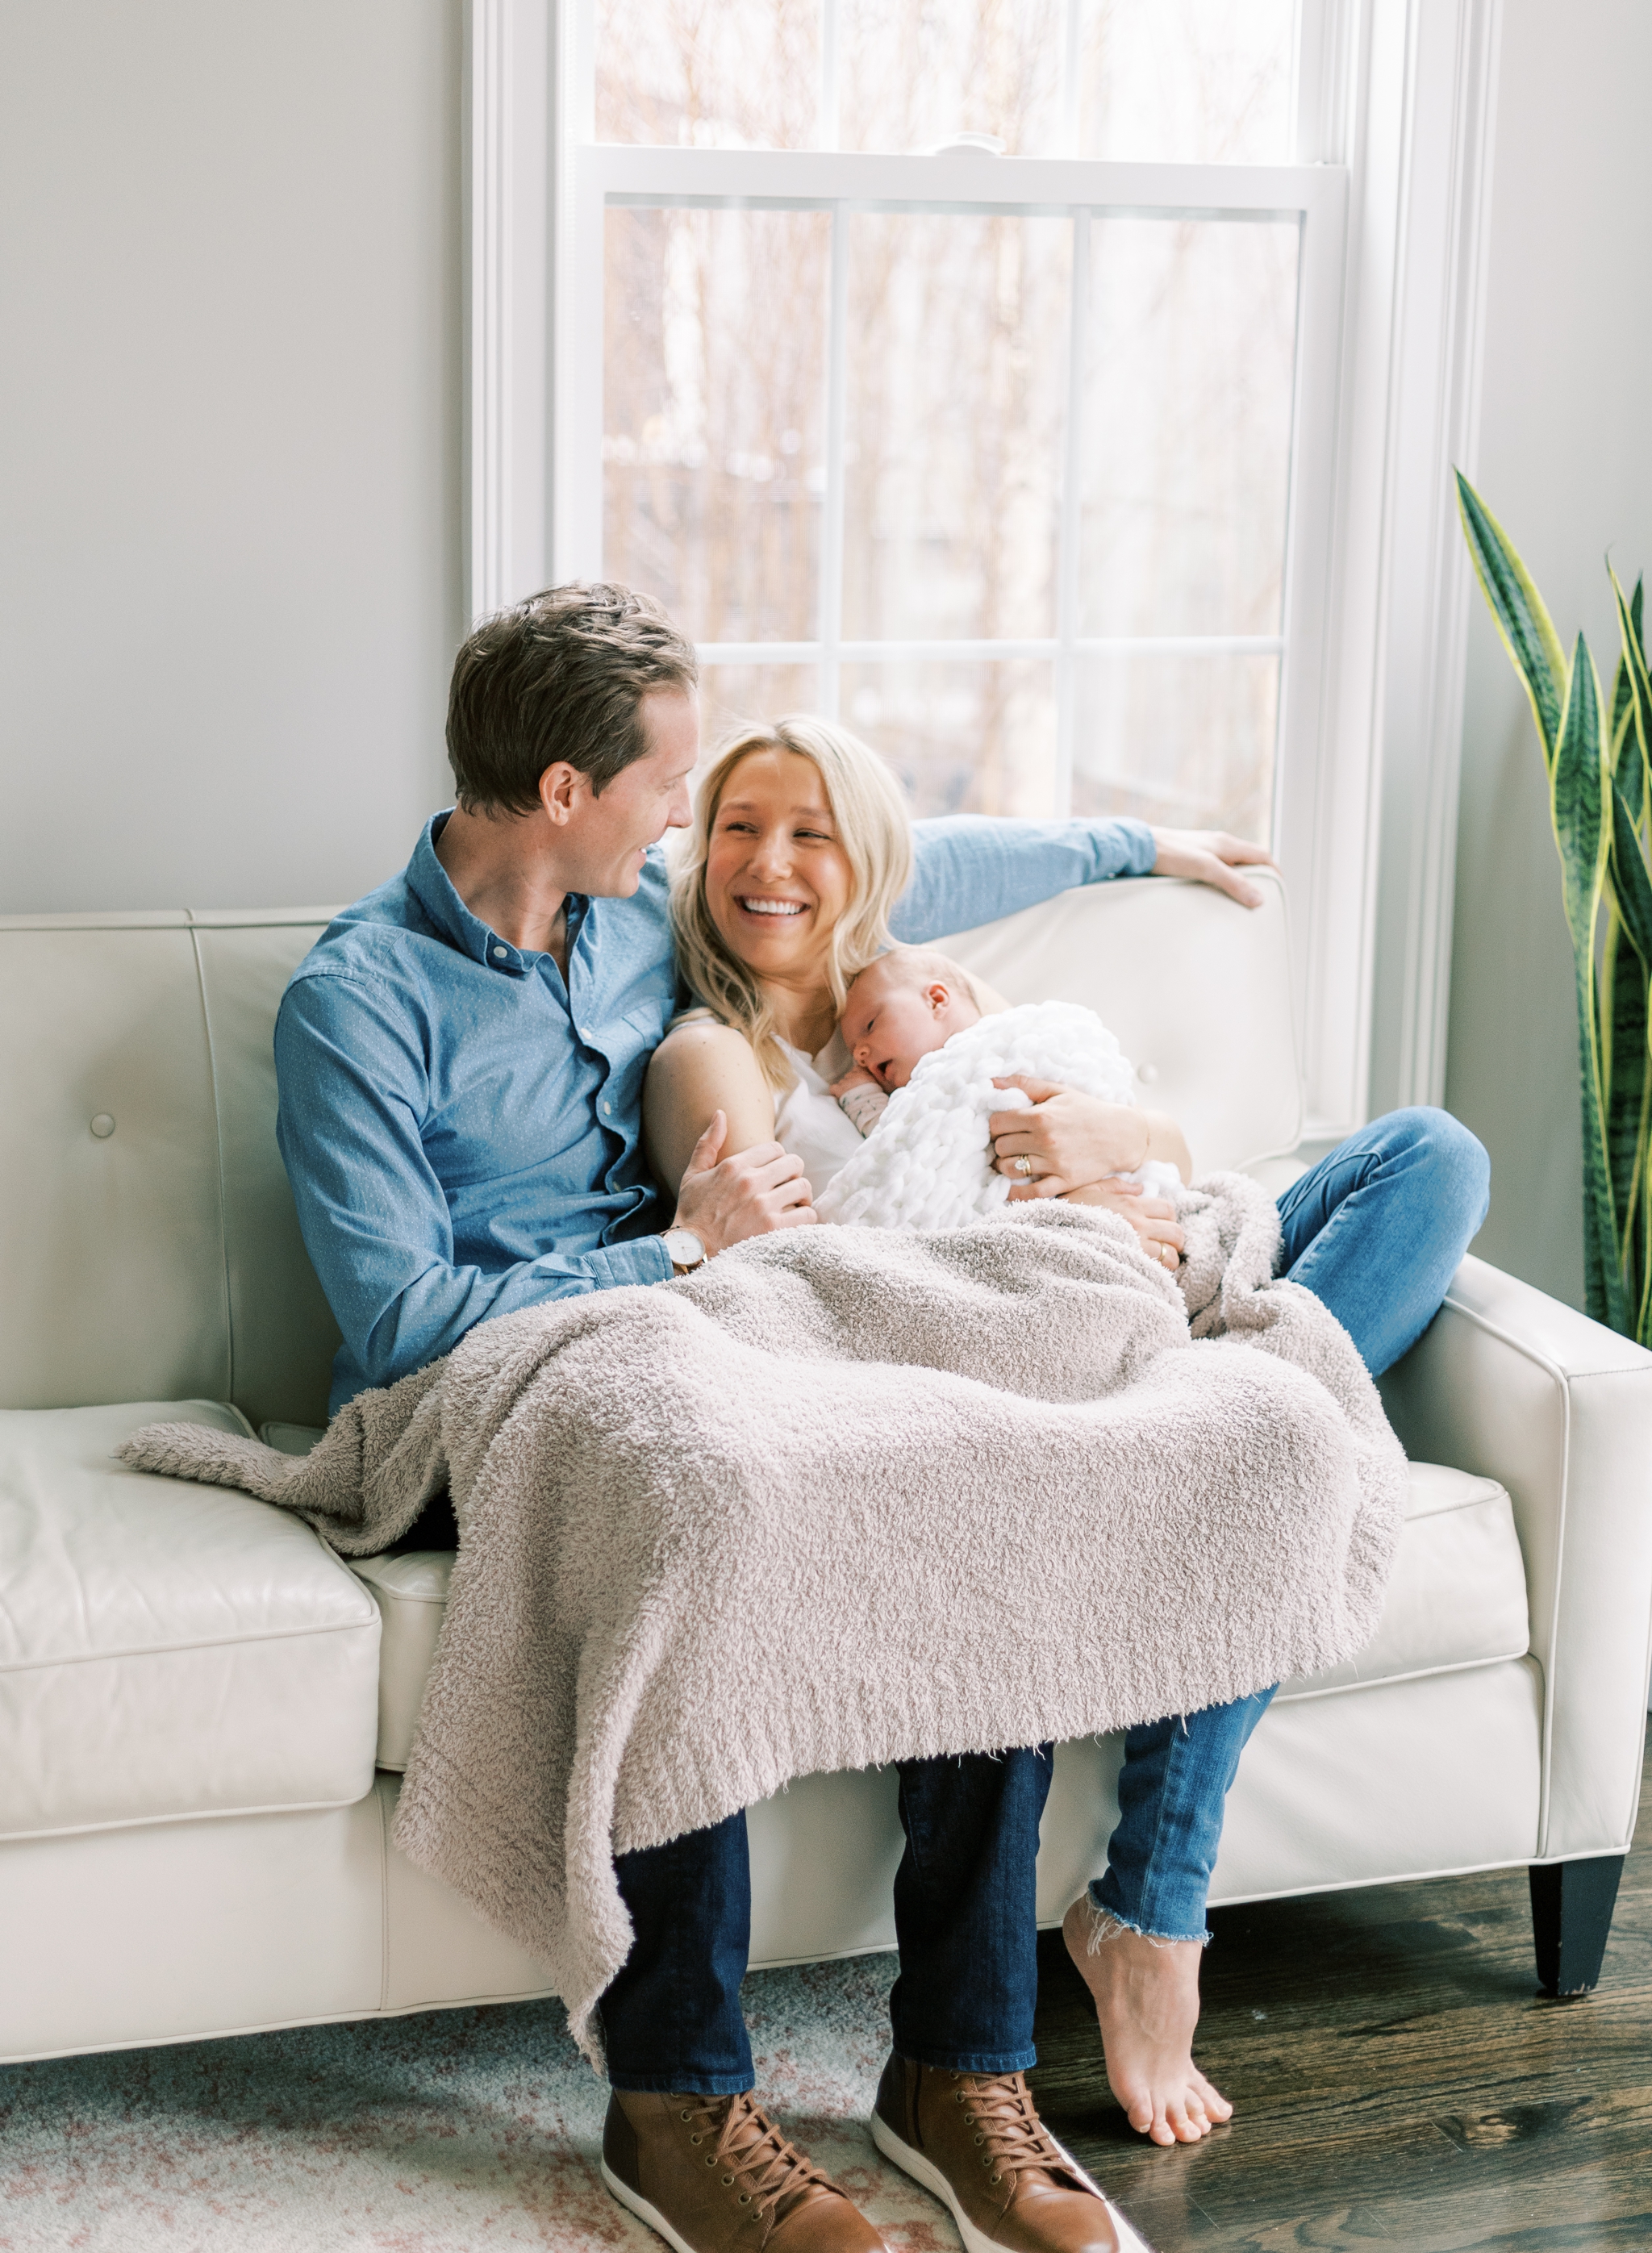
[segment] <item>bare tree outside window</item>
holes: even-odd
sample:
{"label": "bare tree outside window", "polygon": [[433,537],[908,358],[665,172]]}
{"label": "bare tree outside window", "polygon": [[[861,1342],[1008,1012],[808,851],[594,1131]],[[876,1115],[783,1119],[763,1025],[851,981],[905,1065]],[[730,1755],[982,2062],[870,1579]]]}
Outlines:
{"label": "bare tree outside window", "polygon": [[[1140,217],[1079,206],[994,213],[991,156],[939,154],[950,194],[929,210],[797,199],[792,208],[627,195],[604,219],[603,568],[654,591],[707,649],[706,701],[714,727],[797,708],[836,708],[892,760],[921,811],[1134,813],[1268,835],[1280,689],[1300,235],[1294,219]],[[1214,162],[1282,161],[1291,97],[1291,0],[1076,0],[1076,17],[1052,0],[600,0],[598,3],[597,136],[652,147],[923,150],[972,133],[1019,155]]]}

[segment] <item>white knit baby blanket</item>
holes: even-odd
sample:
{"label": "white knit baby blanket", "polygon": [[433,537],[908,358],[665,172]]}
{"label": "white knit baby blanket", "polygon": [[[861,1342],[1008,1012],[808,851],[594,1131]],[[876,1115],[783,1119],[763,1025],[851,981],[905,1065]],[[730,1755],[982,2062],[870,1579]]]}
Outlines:
{"label": "white knit baby blanket", "polygon": [[[928,1230],[962,1225],[996,1211],[1007,1200],[1012,1182],[995,1170],[986,1121],[993,1112],[1032,1107],[1022,1090],[995,1088],[993,1079],[1017,1074],[1049,1080],[1115,1104],[1135,1104],[1135,1074],[1117,1040],[1091,1009],[1063,1001],[1024,1005],[983,1018],[919,1061],[907,1086],[896,1092],[871,1134],[814,1200],[820,1220],[840,1224]],[[1126,1178],[1143,1182],[1154,1194],[1170,1195],[1180,1183],[1175,1168],[1154,1161]]]}

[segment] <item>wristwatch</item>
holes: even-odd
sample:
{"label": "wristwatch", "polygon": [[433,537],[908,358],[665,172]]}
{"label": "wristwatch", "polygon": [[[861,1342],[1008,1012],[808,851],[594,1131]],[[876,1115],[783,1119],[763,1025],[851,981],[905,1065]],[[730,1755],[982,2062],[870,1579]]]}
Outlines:
{"label": "wristwatch", "polygon": [[674,1275],[680,1275],[691,1272],[703,1263],[708,1256],[704,1244],[695,1232],[687,1228],[674,1226],[663,1232],[661,1240],[673,1263]]}

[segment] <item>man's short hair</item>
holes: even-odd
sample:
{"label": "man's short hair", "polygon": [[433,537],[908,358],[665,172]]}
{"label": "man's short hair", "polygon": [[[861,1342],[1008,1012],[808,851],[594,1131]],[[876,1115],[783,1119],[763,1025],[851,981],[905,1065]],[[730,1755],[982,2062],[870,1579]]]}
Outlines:
{"label": "man's short hair", "polygon": [[459,805],[468,812],[495,810],[529,813],[538,806],[540,778],[549,766],[564,761],[588,778],[596,794],[649,749],[638,709],[644,697],[657,688],[691,690],[698,681],[695,651],[656,601],[624,585],[574,582],[542,591],[483,621],[460,646],[452,674],[445,736]]}

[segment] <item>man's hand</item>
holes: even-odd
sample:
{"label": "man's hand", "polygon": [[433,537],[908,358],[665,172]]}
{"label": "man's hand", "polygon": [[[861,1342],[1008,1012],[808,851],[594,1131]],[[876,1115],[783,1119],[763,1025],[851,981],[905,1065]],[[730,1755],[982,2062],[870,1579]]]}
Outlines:
{"label": "man's hand", "polygon": [[773,1140],[756,1145],[721,1162],[718,1157],[727,1133],[726,1114],[719,1109],[696,1144],[684,1175],[673,1225],[693,1230],[711,1256],[745,1238],[780,1228],[816,1224],[811,1186],[803,1176],[802,1162]]}
{"label": "man's hand", "polygon": [[1278,866],[1263,847],[1217,831],[1187,831],[1154,827],[1152,830],[1156,849],[1154,875],[1193,879],[1220,889],[1247,907],[1260,906],[1263,894],[1237,872],[1244,866]]}

